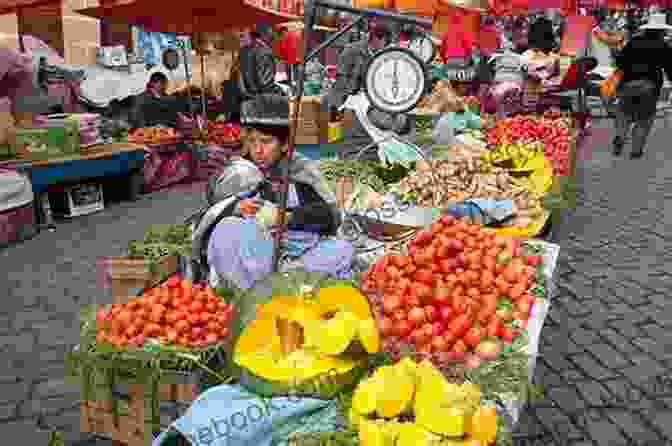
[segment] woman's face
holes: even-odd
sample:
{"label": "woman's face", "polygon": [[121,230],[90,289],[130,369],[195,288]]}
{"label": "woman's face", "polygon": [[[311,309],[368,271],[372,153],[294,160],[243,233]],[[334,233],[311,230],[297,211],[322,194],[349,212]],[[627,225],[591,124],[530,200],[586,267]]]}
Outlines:
{"label": "woman's face", "polygon": [[277,161],[282,157],[286,150],[286,144],[282,143],[276,136],[259,131],[255,129],[247,130],[245,141],[249,155],[254,163],[262,169],[271,167]]}

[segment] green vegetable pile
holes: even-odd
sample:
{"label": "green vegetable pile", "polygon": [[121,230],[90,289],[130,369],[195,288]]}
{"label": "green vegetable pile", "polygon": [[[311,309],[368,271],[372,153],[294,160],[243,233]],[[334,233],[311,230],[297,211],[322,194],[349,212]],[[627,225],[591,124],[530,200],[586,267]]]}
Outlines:
{"label": "green vegetable pile", "polygon": [[373,161],[339,160],[332,159],[320,161],[320,170],[325,180],[331,184],[335,183],[337,179],[347,177],[353,178],[354,183],[368,186],[378,193],[385,193],[389,185],[395,184],[408,175],[415,168],[415,163],[410,163],[407,165],[396,163],[385,166]]}
{"label": "green vegetable pile", "polygon": [[147,260],[150,264],[150,269],[156,268],[163,258],[170,256],[188,256],[191,251],[191,231],[188,225],[180,224],[173,225],[159,225],[151,226],[141,241],[131,241],[128,246],[127,255],[130,259]]}

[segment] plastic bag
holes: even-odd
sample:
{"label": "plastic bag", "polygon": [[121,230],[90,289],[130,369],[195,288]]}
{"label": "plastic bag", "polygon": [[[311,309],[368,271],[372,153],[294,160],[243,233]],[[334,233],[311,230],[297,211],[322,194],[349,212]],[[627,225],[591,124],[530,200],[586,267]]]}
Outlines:
{"label": "plastic bag", "polygon": [[454,123],[449,114],[444,114],[438,121],[432,133],[432,138],[436,144],[445,145],[451,145],[457,143],[458,141],[455,136],[455,130]]}

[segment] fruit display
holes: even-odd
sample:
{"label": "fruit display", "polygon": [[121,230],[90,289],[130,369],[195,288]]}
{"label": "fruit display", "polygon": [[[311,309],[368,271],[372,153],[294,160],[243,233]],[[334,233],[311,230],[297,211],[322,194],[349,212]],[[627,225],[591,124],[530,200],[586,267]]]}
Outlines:
{"label": "fruit display", "polygon": [[457,360],[464,360],[468,352],[475,352],[485,356],[497,350],[496,341],[511,342],[526,326],[536,299],[534,293],[541,256],[524,254],[520,240],[496,235],[495,231],[445,214],[429,229],[420,231],[408,245],[406,255],[387,255],[378,259],[364,275],[362,287],[374,307],[385,351],[395,354],[410,348],[414,352],[429,355],[438,366]]}
{"label": "fruit display", "polygon": [[438,445],[487,446],[495,443],[498,430],[498,417],[495,409],[481,405],[481,393],[478,385],[470,383],[452,384],[427,359],[417,363],[407,357],[393,365],[384,366],[375,370],[370,377],[361,381],[354,392],[348,420],[358,433],[360,445],[414,445],[423,446]]}
{"label": "fruit display", "polygon": [[174,276],[158,287],[149,290],[139,297],[131,299],[123,304],[115,304],[107,308],[98,310],[96,314],[96,344],[109,344],[123,348],[142,348],[148,340],[153,339],[164,345],[174,345],[189,348],[202,348],[224,343],[229,335],[234,308],[216,295],[211,289],[196,285]]}
{"label": "fruit display", "polygon": [[257,394],[269,396],[290,393],[296,395],[316,395],[327,398],[346,387],[354,385],[367,361],[367,354],[378,352],[380,348],[380,337],[367,299],[359,290],[349,285],[333,285],[322,288],[308,296],[274,296],[266,303],[257,305],[255,318],[245,325],[235,345],[233,361],[241,368],[245,385]]}
{"label": "fruit display", "polygon": [[492,164],[510,163],[512,170],[525,170],[527,165],[540,154],[544,155],[544,145],[539,141],[536,142],[504,144],[500,144],[486,154],[484,158]]}
{"label": "fruit display", "polygon": [[219,121],[209,121],[207,128],[207,136],[209,144],[220,144],[222,145],[239,143],[241,138],[241,127],[235,124]]}
{"label": "fruit display", "polygon": [[497,121],[496,125],[488,130],[487,142],[490,147],[496,150],[500,146],[507,146],[518,143],[525,145],[540,142],[543,146],[543,151],[546,158],[552,163],[554,175],[559,176],[567,176],[570,172],[570,151],[572,122],[569,118],[548,114],[542,117],[528,116],[517,116]]}
{"label": "fruit display", "polygon": [[128,138],[129,142],[133,142],[141,144],[155,145],[173,143],[177,140],[177,135],[175,130],[171,128],[161,127],[148,127],[146,128],[141,128],[137,129],[130,134]]}

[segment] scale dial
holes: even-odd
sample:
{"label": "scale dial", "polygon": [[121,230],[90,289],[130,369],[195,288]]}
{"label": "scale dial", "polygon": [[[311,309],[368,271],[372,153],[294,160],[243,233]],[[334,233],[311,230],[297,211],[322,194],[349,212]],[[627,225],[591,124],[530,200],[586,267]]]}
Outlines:
{"label": "scale dial", "polygon": [[424,35],[415,38],[410,41],[409,45],[409,49],[415,53],[423,62],[427,64],[431,63],[434,59],[437,51],[435,46],[431,39]]}
{"label": "scale dial", "polygon": [[404,113],[415,108],[420,99],[426,91],[428,83],[424,64],[412,50],[397,47],[389,47],[376,54],[367,67],[365,78],[365,87],[368,98],[373,106],[378,109],[390,113]]}

